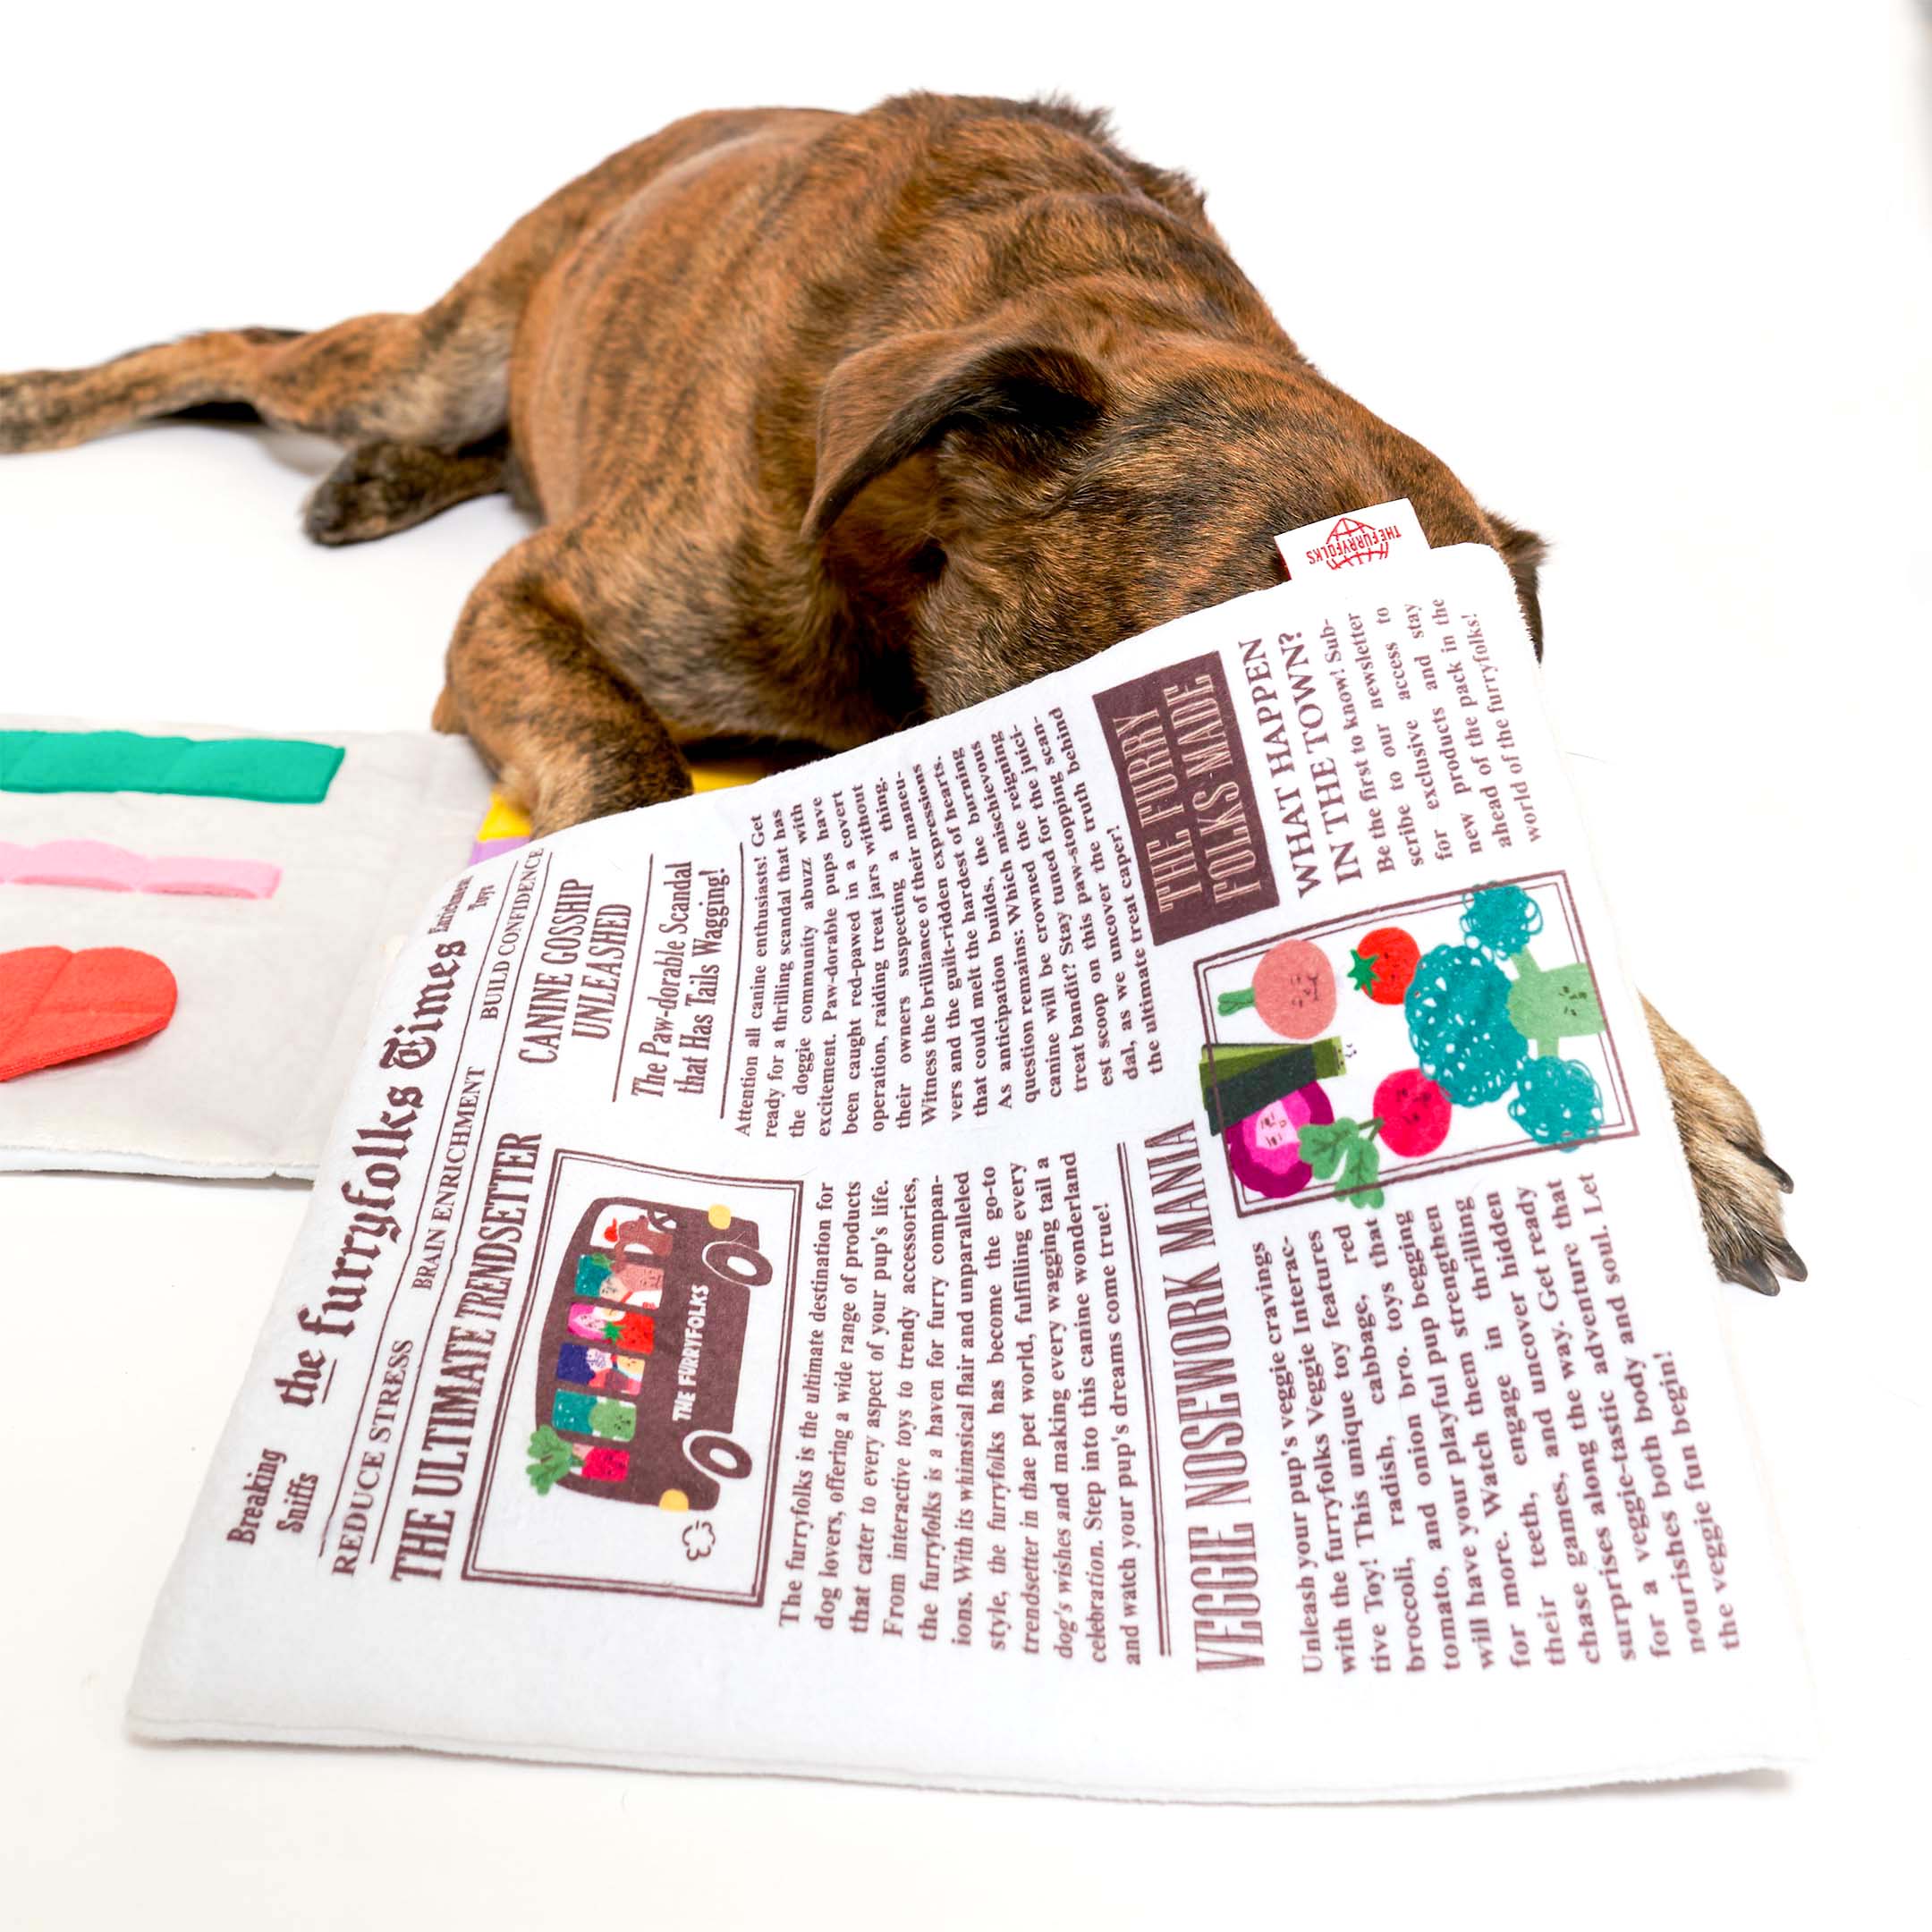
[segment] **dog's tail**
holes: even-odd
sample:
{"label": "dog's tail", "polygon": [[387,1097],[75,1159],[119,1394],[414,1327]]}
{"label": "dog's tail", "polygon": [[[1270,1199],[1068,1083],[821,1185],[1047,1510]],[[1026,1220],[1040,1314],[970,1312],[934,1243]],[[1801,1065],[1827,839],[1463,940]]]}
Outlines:
{"label": "dog's tail", "polygon": [[507,418],[507,367],[517,308],[493,291],[459,287],[422,315],[368,314],[313,333],[260,327],[211,331],[131,352],[92,368],[0,376],[0,453],[70,447],[146,419],[189,415],[230,420],[257,419],[351,444],[386,440],[453,450],[498,431]]}
{"label": "dog's tail", "polygon": [[259,414],[245,395],[247,367],[262,351],[298,339],[301,332],[264,327],[199,334],[173,343],[140,349],[91,368],[71,370],[38,370],[0,376],[0,453],[71,447],[147,419],[200,411],[244,419]]}

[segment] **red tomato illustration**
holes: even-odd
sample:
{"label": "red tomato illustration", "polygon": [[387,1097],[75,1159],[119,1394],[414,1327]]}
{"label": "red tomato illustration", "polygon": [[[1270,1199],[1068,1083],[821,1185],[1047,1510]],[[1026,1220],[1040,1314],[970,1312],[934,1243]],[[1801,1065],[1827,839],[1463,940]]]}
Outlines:
{"label": "red tomato illustration", "polygon": [[1417,943],[1408,932],[1394,926],[1372,929],[1352,950],[1349,978],[1377,1004],[1401,1004],[1415,976],[1420,955]]}
{"label": "red tomato illustration", "polygon": [[1373,1100],[1374,1115],[1381,1122],[1381,1139],[1390,1151],[1404,1158],[1420,1157],[1436,1150],[1448,1135],[1453,1105],[1440,1086],[1413,1067],[1387,1076],[1377,1087]]}

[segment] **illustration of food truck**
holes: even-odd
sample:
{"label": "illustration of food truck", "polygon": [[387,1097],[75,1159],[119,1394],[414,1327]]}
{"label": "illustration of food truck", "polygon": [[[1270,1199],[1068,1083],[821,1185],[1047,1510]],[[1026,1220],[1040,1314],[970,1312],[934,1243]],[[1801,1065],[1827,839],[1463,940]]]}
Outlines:
{"label": "illustration of food truck", "polygon": [[758,1247],[758,1227],[722,1205],[702,1207],[606,1197],[583,1213],[562,1257],[540,1331],[529,1479],[540,1496],[557,1487],[583,1495],[679,1511],[706,1511],[717,1504],[723,1480],[742,1480],[753,1469],[753,1456],[731,1437],[751,1295],[772,1279],[773,1266]]}

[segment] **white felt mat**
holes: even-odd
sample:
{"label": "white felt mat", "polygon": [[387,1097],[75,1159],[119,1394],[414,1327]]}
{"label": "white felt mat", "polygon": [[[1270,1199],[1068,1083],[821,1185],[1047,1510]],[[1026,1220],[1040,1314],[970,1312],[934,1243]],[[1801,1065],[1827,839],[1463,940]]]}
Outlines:
{"label": "white felt mat", "polygon": [[[311,1178],[394,936],[402,933],[437,882],[462,870],[490,798],[490,778],[469,741],[430,733],[312,733],[347,752],[324,801],[309,806],[142,793],[0,793],[0,840],[31,845],[53,839],[97,838],[139,852],[267,860],[283,869],[275,895],[262,901],[0,883],[0,953],[30,945],[130,946],[154,953],[171,968],[180,1000],[171,1025],[148,1041],[0,1082],[0,1169],[89,1169],[197,1176]],[[64,730],[124,729],[207,738],[297,734],[123,720],[0,717],[0,728]]]}

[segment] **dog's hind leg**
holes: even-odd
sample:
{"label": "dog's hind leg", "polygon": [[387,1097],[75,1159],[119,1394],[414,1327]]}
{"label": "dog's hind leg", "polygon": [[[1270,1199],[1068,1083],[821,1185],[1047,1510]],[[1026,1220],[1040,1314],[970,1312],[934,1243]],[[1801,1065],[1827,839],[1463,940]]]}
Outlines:
{"label": "dog's hind leg", "polygon": [[448,651],[445,685],[431,720],[437,730],[467,732],[540,835],[589,819],[684,795],[691,790],[690,773],[664,721],[631,688],[617,680],[594,645],[592,622],[566,573],[555,566],[568,547],[566,530],[541,530],[506,555],[476,587],[458,623]]}
{"label": "dog's hind leg", "polygon": [[374,539],[412,527],[460,503],[509,489],[507,436],[500,435],[453,453],[419,446],[386,442],[361,445],[351,450],[315,489],[304,511],[304,528],[313,540],[326,546],[341,546]]}

